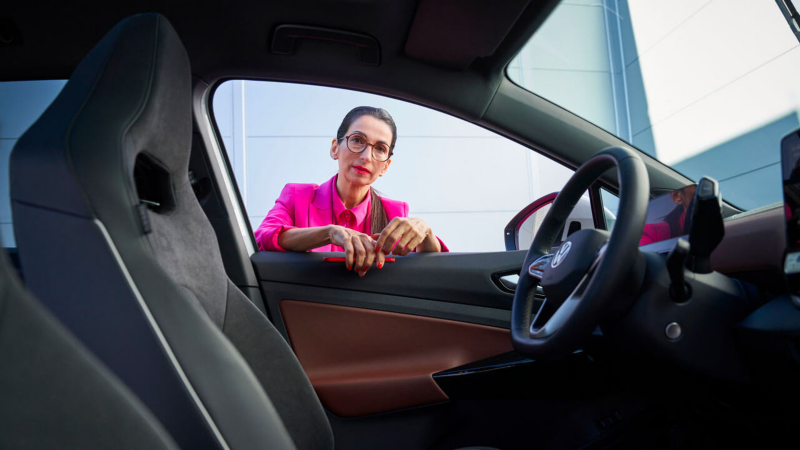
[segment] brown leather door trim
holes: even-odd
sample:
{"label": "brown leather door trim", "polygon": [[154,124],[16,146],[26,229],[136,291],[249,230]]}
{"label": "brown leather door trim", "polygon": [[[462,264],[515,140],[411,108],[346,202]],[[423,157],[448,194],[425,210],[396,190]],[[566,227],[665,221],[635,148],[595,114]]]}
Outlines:
{"label": "brown leather door trim", "polygon": [[334,414],[345,418],[446,401],[447,397],[432,378],[431,374],[513,350],[508,330],[480,325],[420,316],[293,300],[282,300],[279,305],[292,346],[322,402]]}

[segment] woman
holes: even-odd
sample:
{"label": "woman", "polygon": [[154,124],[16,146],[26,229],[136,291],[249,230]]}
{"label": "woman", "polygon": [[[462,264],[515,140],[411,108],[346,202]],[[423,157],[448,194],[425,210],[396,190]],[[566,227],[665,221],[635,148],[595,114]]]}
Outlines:
{"label": "woman", "polygon": [[397,137],[396,125],[387,111],[372,107],[356,107],[345,116],[330,149],[330,157],[338,162],[338,173],[322,185],[289,183],[285,186],[274,206],[255,233],[260,250],[285,251],[344,251],[347,270],[354,270],[362,277],[373,264],[382,269],[387,254],[406,255],[412,251],[425,252],[448,251],[446,246],[432,232],[430,226],[421,219],[408,217],[408,203],[377,196],[371,184],[385,174],[390,164]]}

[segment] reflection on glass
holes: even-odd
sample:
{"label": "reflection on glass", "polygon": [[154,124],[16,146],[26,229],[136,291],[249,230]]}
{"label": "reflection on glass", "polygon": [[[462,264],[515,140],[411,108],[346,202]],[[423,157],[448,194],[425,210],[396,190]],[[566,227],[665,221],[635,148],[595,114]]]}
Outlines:
{"label": "reflection on glass", "polygon": [[604,188],[600,189],[603,208],[606,230],[611,231],[613,228],[617,218],[619,203],[617,196],[611,193]]}
{"label": "reflection on glass", "polygon": [[658,197],[649,202],[647,215],[643,232],[639,245],[645,245],[680,236],[688,235],[691,221],[690,216],[691,209],[697,185],[689,185]]}
{"label": "reflection on glass", "polygon": [[527,218],[524,221],[520,226],[517,237],[517,249],[525,249],[530,247],[534,237],[545,217],[553,203],[549,203],[534,212]]}

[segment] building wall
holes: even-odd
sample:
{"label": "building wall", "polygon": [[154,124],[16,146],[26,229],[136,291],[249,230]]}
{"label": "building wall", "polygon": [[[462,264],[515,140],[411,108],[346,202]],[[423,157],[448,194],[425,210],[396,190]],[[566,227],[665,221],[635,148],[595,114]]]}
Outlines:
{"label": "building wall", "polygon": [[781,200],[779,145],[782,137],[800,127],[796,114],[800,105],[800,84],[794,80],[800,65],[799,45],[775,2],[744,0],[711,1],[683,0],[656,3],[651,0],[564,0],[516,59],[508,73],[517,83],[581,116],[629,142],[695,180],[708,174],[720,181],[723,197],[746,210]]}

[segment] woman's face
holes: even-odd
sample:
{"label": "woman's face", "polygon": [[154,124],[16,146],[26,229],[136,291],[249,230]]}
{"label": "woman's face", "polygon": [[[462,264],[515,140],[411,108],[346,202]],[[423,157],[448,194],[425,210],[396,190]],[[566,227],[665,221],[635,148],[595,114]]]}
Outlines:
{"label": "woman's face", "polygon": [[677,204],[683,206],[684,210],[687,209],[696,191],[696,185],[690,185],[683,188],[674,191],[670,194],[673,201]]}
{"label": "woman's face", "polygon": [[388,124],[370,115],[364,115],[353,121],[345,135],[348,136],[356,132],[366,137],[368,144],[366,149],[360,153],[353,153],[348,149],[346,139],[339,141],[333,140],[330,152],[332,158],[338,161],[339,167],[339,177],[344,178],[346,182],[358,186],[371,185],[376,179],[384,174],[392,161],[376,161],[372,156],[373,144],[381,142],[391,146],[392,138],[392,131]]}

